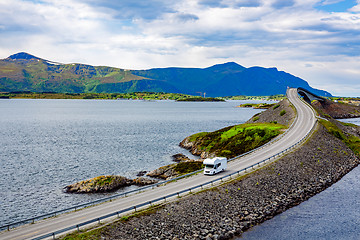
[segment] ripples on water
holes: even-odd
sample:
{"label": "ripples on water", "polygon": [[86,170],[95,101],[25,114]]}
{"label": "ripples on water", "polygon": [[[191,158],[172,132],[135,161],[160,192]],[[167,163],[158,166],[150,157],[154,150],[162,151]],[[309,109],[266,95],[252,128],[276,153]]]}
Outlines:
{"label": "ripples on water", "polygon": [[[265,222],[249,231],[244,233],[240,239],[249,240],[268,240],[291,239],[295,240],[310,239],[322,239],[326,240],[333,239],[351,239],[356,240],[360,239],[360,167],[358,166],[346,175],[339,181],[330,187],[297,206],[290,209],[281,214],[276,216],[272,219]],[[360,118],[346,119],[341,121],[355,124],[360,126]]]}
{"label": "ripples on water", "polygon": [[0,225],[21,220],[103,197],[108,194],[78,195],[62,193],[62,187],[72,183],[101,175],[115,174],[133,178],[141,170],[152,170],[171,163],[171,156],[177,153],[183,153],[189,155],[187,151],[178,147],[179,142],[189,135],[202,131],[213,131],[228,126],[242,123],[261,110],[239,108],[235,108],[241,101],[231,101],[223,103],[194,103],[166,101],[147,102],[143,101],[81,100],[0,100],[0,167]]}

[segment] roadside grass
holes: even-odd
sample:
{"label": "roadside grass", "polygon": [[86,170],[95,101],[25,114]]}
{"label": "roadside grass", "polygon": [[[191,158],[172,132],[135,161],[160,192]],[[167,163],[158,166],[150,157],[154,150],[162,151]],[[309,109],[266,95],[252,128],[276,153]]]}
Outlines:
{"label": "roadside grass", "polygon": [[202,162],[195,161],[193,162],[181,162],[175,165],[174,169],[176,172],[177,173],[181,175],[190,173],[198,170],[204,168],[204,164],[203,166]]}
{"label": "roadside grass", "polygon": [[[353,135],[346,136],[340,128],[339,128],[333,123],[329,121],[326,121],[321,119],[320,122],[327,130],[330,133],[334,136],[341,140],[358,156],[360,156],[360,138],[357,137]],[[348,126],[350,125],[346,125],[342,123],[343,125]]]}
{"label": "roadside grass", "polygon": [[228,127],[218,130],[214,132],[203,132],[195,134],[190,137],[190,141],[195,142],[197,147],[201,150],[207,151],[211,153],[215,153],[215,155],[230,158],[234,157],[256,148],[268,142],[272,139],[280,134],[283,129],[286,129],[286,126],[280,124],[274,123],[247,123],[245,124],[237,125]]}
{"label": "roadside grass", "polygon": [[74,232],[67,235],[59,239],[66,240],[96,240],[101,239],[102,235],[103,232],[110,228],[116,227],[116,222],[125,222],[129,221],[133,218],[135,218],[143,216],[147,216],[153,214],[160,209],[164,207],[164,204],[155,204],[143,210],[138,211],[134,213],[121,217],[120,219],[105,225],[97,227],[97,228],[90,230],[88,229],[80,230],[80,232]]}

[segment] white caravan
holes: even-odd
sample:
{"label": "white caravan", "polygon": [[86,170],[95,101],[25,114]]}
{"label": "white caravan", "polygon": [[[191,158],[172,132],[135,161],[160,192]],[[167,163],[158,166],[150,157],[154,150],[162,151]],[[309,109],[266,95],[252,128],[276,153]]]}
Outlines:
{"label": "white caravan", "polygon": [[213,175],[220,172],[225,170],[227,166],[227,158],[223,157],[216,157],[214,158],[208,158],[203,161],[204,166],[205,164],[204,173],[206,175]]}

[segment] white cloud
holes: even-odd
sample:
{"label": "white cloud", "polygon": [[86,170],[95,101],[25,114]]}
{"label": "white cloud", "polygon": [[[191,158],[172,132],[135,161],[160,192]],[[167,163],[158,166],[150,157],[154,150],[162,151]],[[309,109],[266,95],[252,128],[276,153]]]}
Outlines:
{"label": "white cloud", "polygon": [[360,0],[355,1],[358,3],[353,7],[348,10],[348,11],[353,12],[360,12]]}
{"label": "white cloud", "polygon": [[[329,13],[320,11],[313,8],[317,3],[330,4],[335,2],[314,0],[296,0],[292,1],[264,0],[251,1],[245,0],[224,0],[220,1],[204,0],[151,0],[147,1],[131,0],[117,1],[73,0],[46,0],[33,2],[22,0],[1,0],[0,5],[0,55],[4,57],[19,51],[26,51],[47,59],[62,62],[80,62],[98,65],[107,65],[131,69],[172,66],[205,67],[222,62],[233,61],[248,67],[255,65],[267,67],[277,67],[307,80],[314,86],[327,86],[329,91],[335,92],[341,90],[353,96],[359,88],[356,79],[359,67],[360,45],[360,23],[359,4],[348,12]],[[354,92],[350,92],[352,84]],[[345,78],[339,80],[341,75]]]}
{"label": "white cloud", "polygon": [[321,4],[324,5],[329,5],[341,2],[345,1],[343,0],[324,0],[324,2],[323,0]]}

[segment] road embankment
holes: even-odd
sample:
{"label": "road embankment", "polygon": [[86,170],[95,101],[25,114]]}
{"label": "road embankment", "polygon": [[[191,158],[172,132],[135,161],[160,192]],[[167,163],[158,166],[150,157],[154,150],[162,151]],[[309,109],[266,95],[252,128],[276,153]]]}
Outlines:
{"label": "road embankment", "polygon": [[138,216],[126,218],[97,230],[92,235],[99,239],[230,239],[241,234],[248,229],[310,198],[333,184],[359,164],[360,158],[354,152],[360,137],[360,130],[355,126],[344,125],[334,120],[328,121],[322,120],[310,139],[302,146],[273,163],[262,168],[253,173],[213,189],[201,192],[158,207]]}

